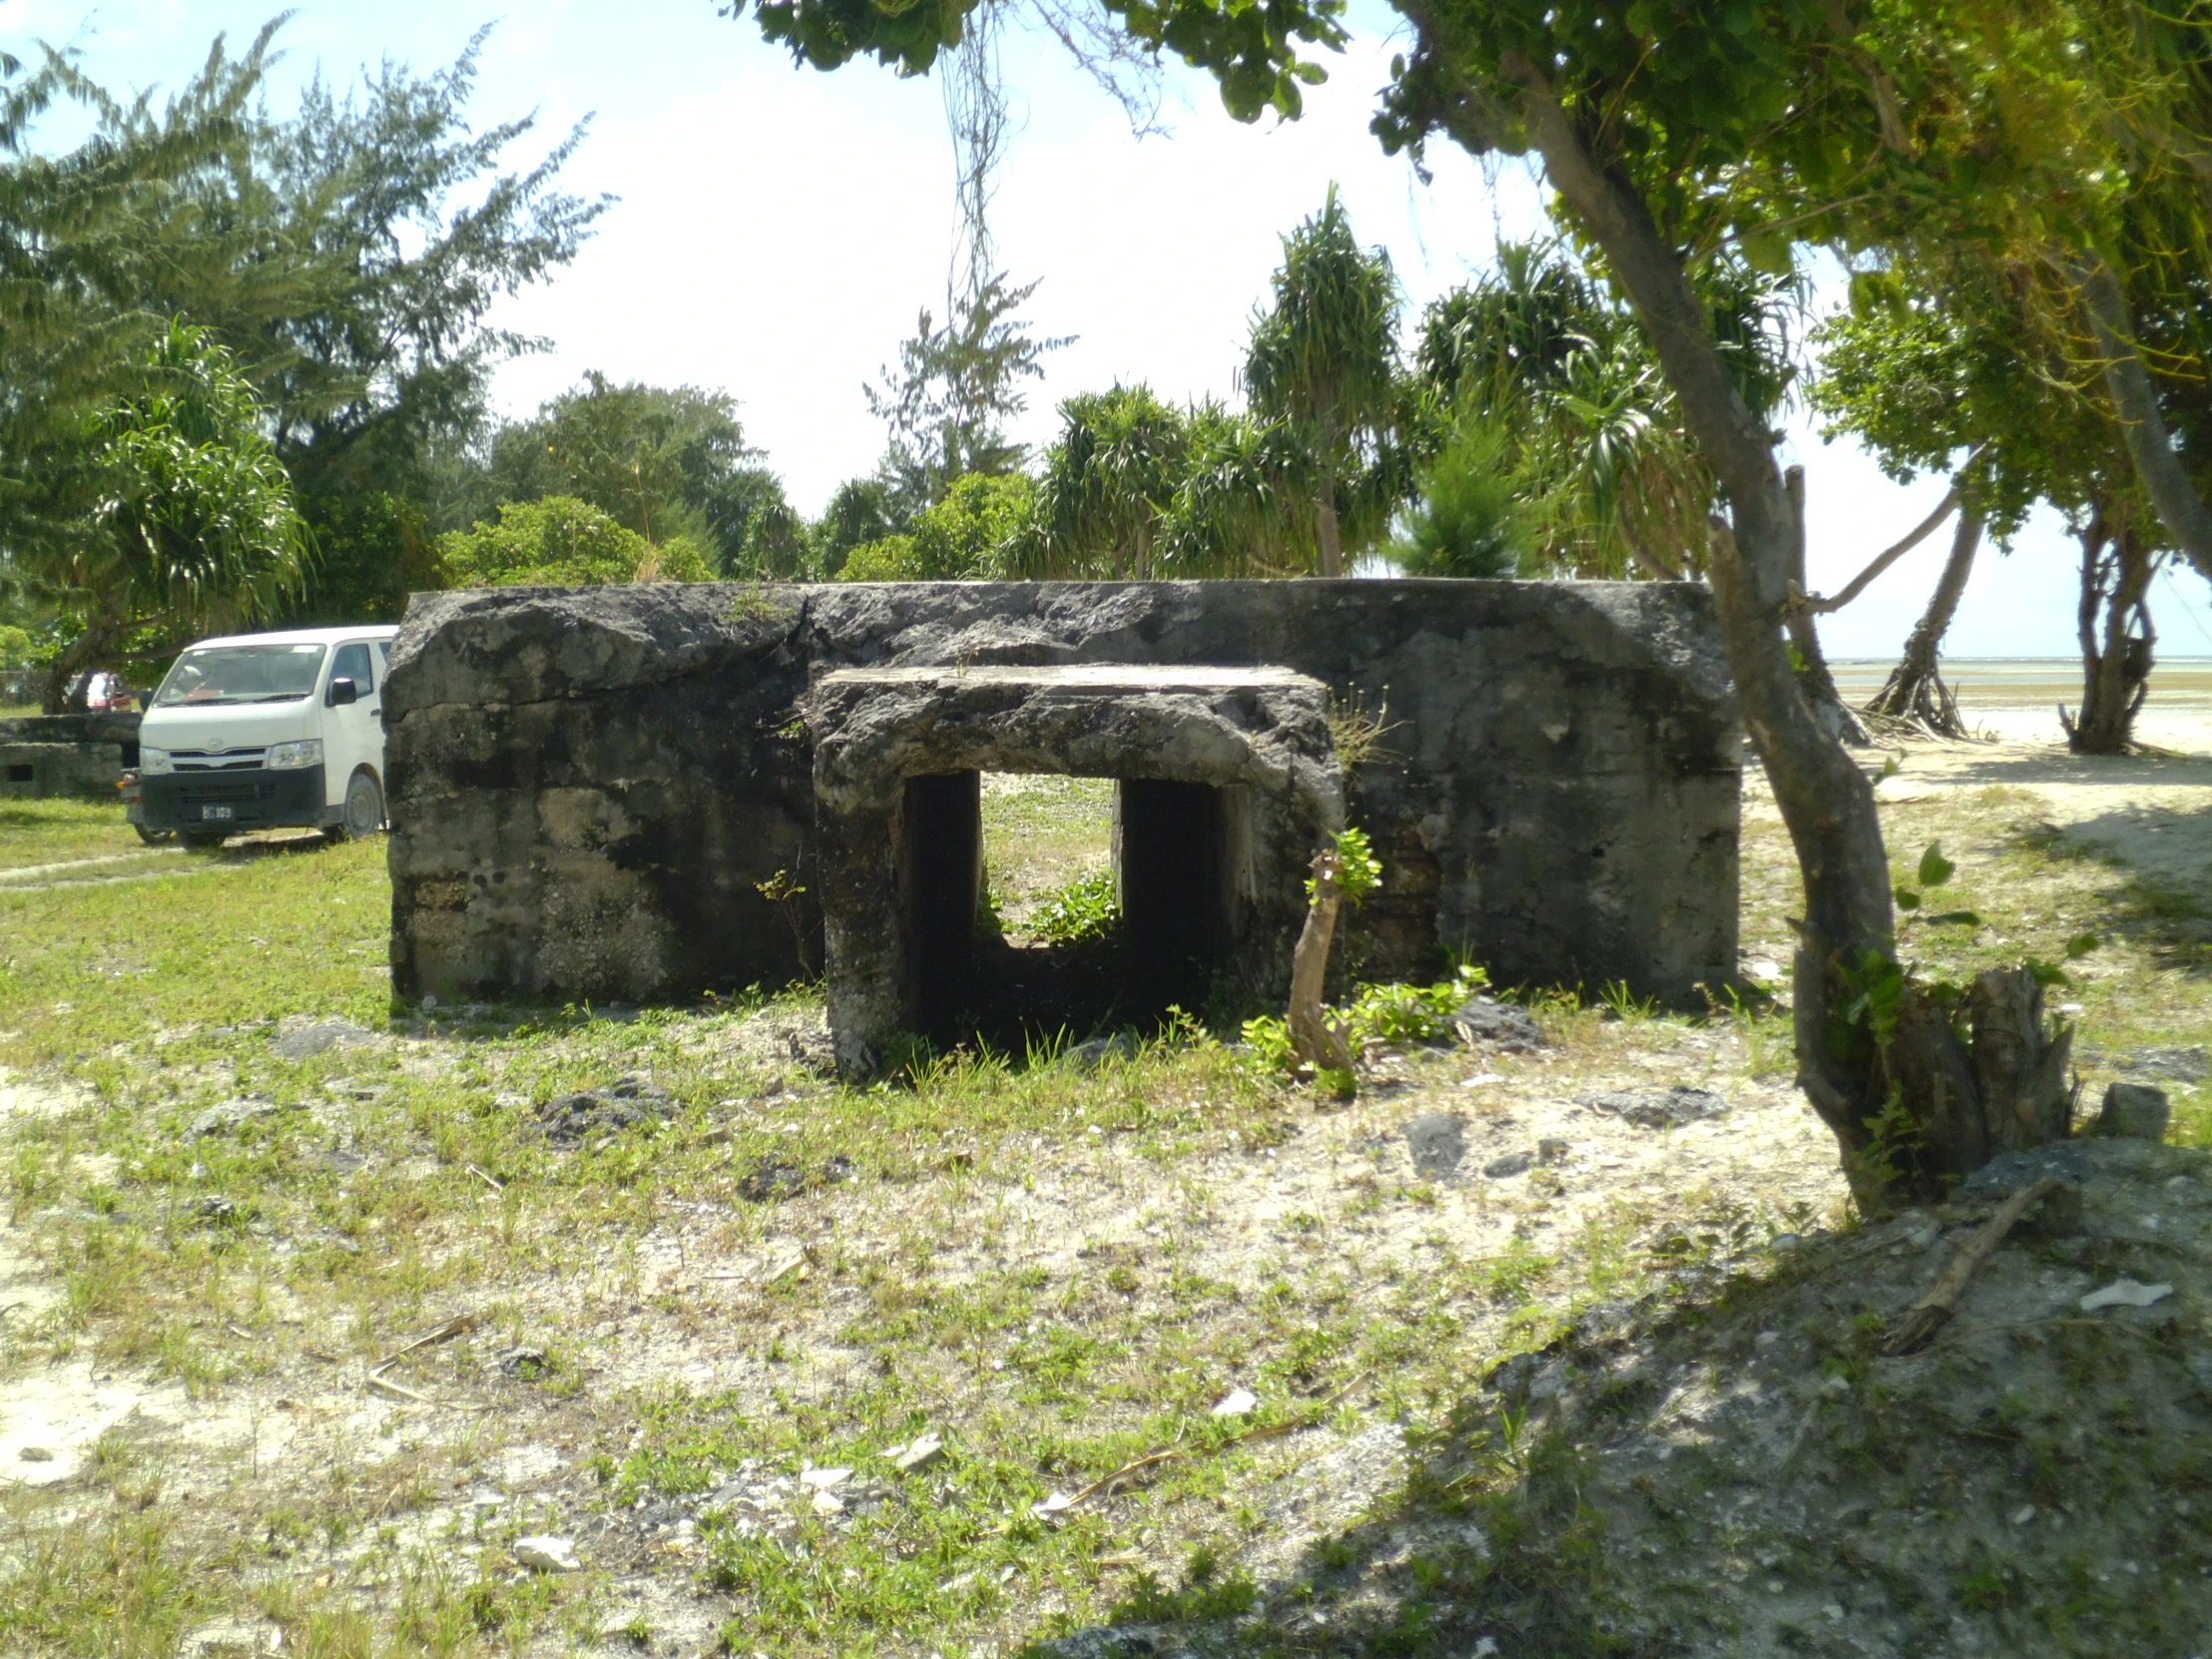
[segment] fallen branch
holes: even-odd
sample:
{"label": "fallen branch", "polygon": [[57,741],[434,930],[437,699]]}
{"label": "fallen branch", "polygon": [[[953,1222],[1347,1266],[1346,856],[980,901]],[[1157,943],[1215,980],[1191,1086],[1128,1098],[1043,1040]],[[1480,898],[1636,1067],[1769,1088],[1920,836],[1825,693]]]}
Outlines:
{"label": "fallen branch", "polygon": [[1950,1318],[1956,1303],[1977,1270],[1998,1249],[2017,1222],[2031,1209],[2065,1184],[2054,1177],[2044,1177],[2017,1192],[1961,1247],[1929,1293],[1905,1316],[1899,1327],[1884,1338],[1879,1351],[1893,1357],[1914,1354],[1927,1346]]}
{"label": "fallen branch", "polygon": [[1184,1456],[1185,1452],[1180,1448],[1172,1447],[1148,1454],[1117,1469],[1084,1487],[1069,1499],[1064,1508],[1073,1509],[1119,1480],[1152,1466]]}
{"label": "fallen branch", "polygon": [[481,1316],[473,1312],[454,1317],[375,1363],[370,1370],[371,1378],[411,1353],[446,1342],[474,1330],[481,1322]]}

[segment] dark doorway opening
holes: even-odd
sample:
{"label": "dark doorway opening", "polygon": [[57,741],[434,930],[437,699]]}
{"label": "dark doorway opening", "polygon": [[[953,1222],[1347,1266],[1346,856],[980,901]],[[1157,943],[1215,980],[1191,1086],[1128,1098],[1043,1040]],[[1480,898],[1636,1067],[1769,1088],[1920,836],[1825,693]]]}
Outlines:
{"label": "dark doorway opening", "polygon": [[905,781],[899,829],[899,879],[905,911],[906,955],[905,978],[916,1030],[939,1042],[964,1019],[975,998],[976,934],[982,871],[980,773],[970,772],[912,777]]}
{"label": "dark doorway opening", "polygon": [[[1244,892],[1236,873],[1250,864],[1249,820],[1239,789],[1148,779],[1114,780],[1110,798],[1083,779],[993,777],[989,791],[977,772],[906,779],[899,818],[898,857],[905,929],[902,974],[912,1028],[942,1048],[979,1041],[1014,1055],[1060,1041],[1076,1042],[1109,1029],[1156,1030],[1174,1006],[1199,1014],[1219,999],[1240,931]],[[1036,796],[1060,811],[1060,821],[1040,828]],[[1095,815],[1090,847],[1082,848],[1084,810]],[[1021,807],[1021,784],[1046,786]],[[1056,857],[1035,856],[1049,839]]]}
{"label": "dark doorway opening", "polygon": [[1158,1014],[1172,1004],[1196,1011],[1208,998],[1213,977],[1224,956],[1231,919],[1223,868],[1224,791],[1206,785],[1156,780],[1127,780],[1117,790],[1116,850],[1130,984],[1143,987]]}

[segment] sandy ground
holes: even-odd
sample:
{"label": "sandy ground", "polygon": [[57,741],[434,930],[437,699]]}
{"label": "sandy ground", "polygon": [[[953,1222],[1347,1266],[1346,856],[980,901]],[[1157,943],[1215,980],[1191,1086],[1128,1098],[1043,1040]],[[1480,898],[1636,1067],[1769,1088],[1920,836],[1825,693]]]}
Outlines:
{"label": "sandy ground", "polygon": [[1878,797],[1887,803],[1925,799],[1947,790],[1999,787],[2024,792],[2039,801],[2043,819],[2074,842],[2115,855],[2150,876],[2172,883],[2212,883],[2212,756],[2177,759],[2147,758],[2084,759],[2049,746],[2001,743],[1985,745],[1915,744],[1904,749],[1899,772],[1878,784]]}

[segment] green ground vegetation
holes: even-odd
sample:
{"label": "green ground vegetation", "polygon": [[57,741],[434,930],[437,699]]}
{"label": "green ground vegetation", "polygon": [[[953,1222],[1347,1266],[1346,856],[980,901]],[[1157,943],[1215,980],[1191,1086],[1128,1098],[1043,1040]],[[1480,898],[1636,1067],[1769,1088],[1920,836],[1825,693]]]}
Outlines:
{"label": "green ground vegetation", "polygon": [[0,870],[97,857],[127,856],[150,870],[160,853],[146,846],[115,804],[103,801],[37,800],[0,800]]}
{"label": "green ground vegetation", "polygon": [[[678,1009],[394,1007],[385,968],[388,892],[381,844],[272,840],[85,871],[132,879],[0,883],[0,1081],[45,1103],[0,1125],[5,1237],[54,1293],[0,1321],[0,1387],[75,1362],[178,1390],[208,1423],[254,1421],[253,1448],[181,1450],[114,1428],[68,1488],[0,1493],[0,1647],[33,1654],[168,1653],[199,1623],[241,1616],[276,1621],[290,1651],[349,1656],[582,1648],[649,1616],[621,1598],[649,1579],[752,1653],[902,1653],[1022,1642],[1109,1617],[1244,1616],[1320,1603],[1328,1574],[1307,1563],[1305,1601],[1242,1564],[1282,1524],[1265,1495],[1296,1430],[1391,1423],[1449,1438],[1475,1377],[1604,1303],[1765,1268],[1768,1241],[1842,1207],[1699,1184],[1582,1197],[1540,1169],[1509,1199],[1450,1194],[1370,1155],[1401,1118],[1439,1103],[1484,1121],[1464,1052],[1382,1043],[1361,1102],[1338,1109],[1193,1028],[1091,1069],[954,1054],[893,1085],[847,1090],[794,1069],[782,1025],[814,1017],[813,991]],[[1977,911],[1980,926],[1928,926],[1909,947],[1951,976],[2100,935],[2060,991],[2100,1052],[2197,1041],[2212,1022],[2212,928],[2204,902],[2082,851],[2011,795],[1966,792],[1888,808],[1893,846],[1946,849],[1945,906]],[[1738,1091],[1787,1087],[1787,1015],[1750,998],[1688,1018],[1598,989],[1526,992],[1555,1049],[1478,1061],[1511,1099],[1622,1070]],[[1027,848],[992,878],[1019,905],[1104,864],[1102,786],[1055,780],[986,795],[991,845]],[[136,850],[116,808],[17,802],[0,821],[0,866]],[[704,1501],[722,1482],[840,1465],[881,1497],[764,1531]],[[538,1125],[545,1102],[624,1073],[669,1089],[671,1113],[559,1146]],[[1745,839],[1746,954],[1780,953],[1797,892],[1786,838],[1754,810]],[[557,1447],[570,1474],[483,1509],[467,1500],[527,1446]],[[516,1573],[504,1551],[524,1531],[580,1538],[588,1570],[565,1578]],[[1485,1491],[1517,1473],[1488,1416],[1483,1471],[1438,1499],[1499,1524]],[[351,1021],[372,1040],[286,1060],[276,1041],[304,1017]],[[2171,1079],[2178,1141],[2212,1145],[2212,1090]],[[371,1386],[369,1365],[462,1311],[474,1330],[400,1359]],[[883,1452],[927,1429],[947,1442],[937,1463],[900,1477]],[[1464,1559],[1407,1605],[1433,1605],[1491,1569]],[[1433,1009],[1395,992],[1367,1000],[1407,1034]],[[1211,1414],[1235,1385],[1261,1397],[1248,1416]],[[763,1170],[795,1172],[783,1201],[756,1200]],[[1110,1482],[1055,1521],[1032,1506]],[[518,1344],[538,1353],[509,1376],[494,1359]],[[274,1462],[265,1418],[296,1448]]]}

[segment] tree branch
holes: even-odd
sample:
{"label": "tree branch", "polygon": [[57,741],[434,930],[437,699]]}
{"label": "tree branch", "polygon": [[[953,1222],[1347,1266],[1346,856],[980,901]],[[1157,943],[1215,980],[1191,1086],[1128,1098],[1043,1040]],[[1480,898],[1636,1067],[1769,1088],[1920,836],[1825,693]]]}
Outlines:
{"label": "tree branch", "polygon": [[1949,490],[1930,515],[1902,539],[1881,554],[1833,599],[1815,595],[1806,597],[1804,609],[1814,614],[1830,613],[1845,607],[1897,561],[1931,535],[1957,506],[1960,495],[1960,486],[1955,477]]}

